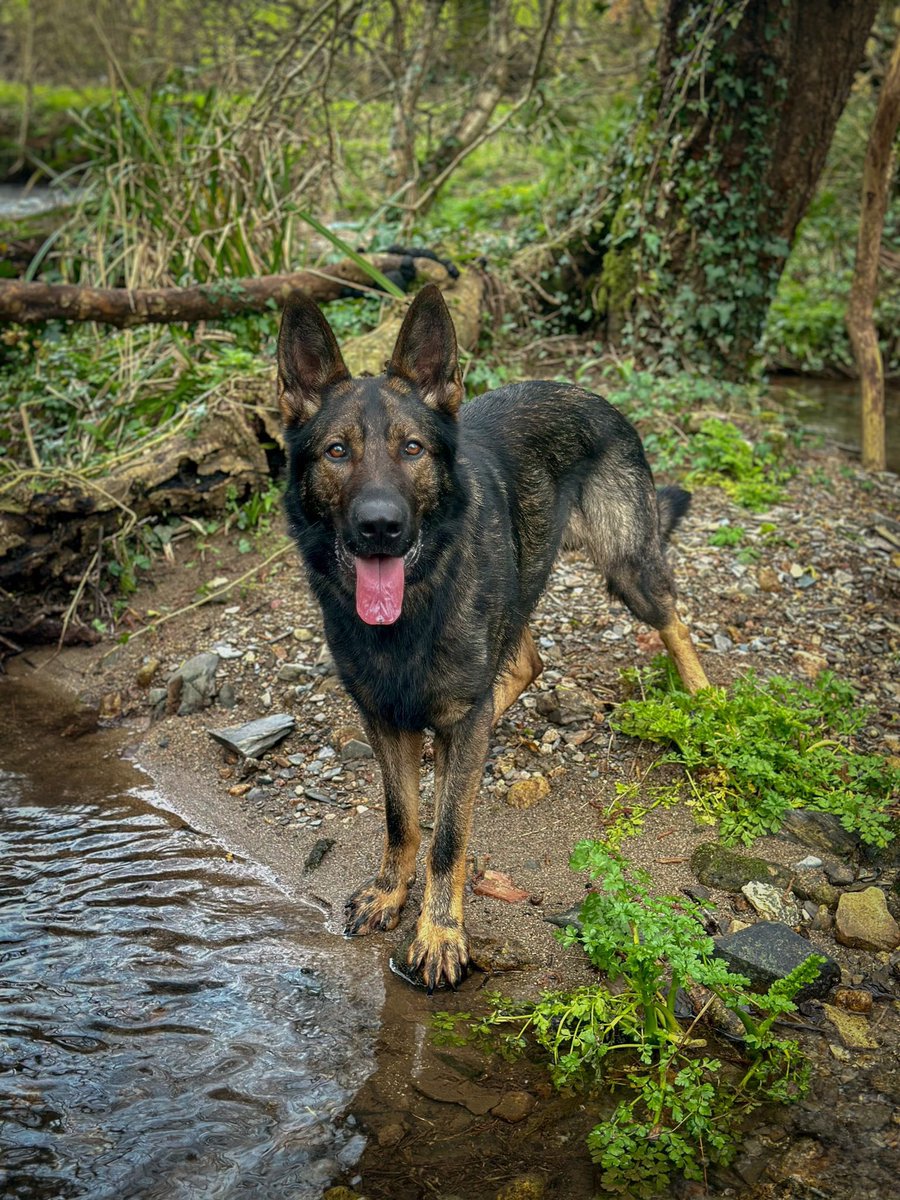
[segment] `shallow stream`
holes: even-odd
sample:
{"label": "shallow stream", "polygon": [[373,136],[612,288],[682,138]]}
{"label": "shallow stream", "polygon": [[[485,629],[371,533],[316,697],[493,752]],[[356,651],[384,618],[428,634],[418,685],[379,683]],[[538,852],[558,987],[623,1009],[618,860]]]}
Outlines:
{"label": "shallow stream", "polygon": [[223,1200],[314,1197],[361,1153],[364,1142],[352,1123],[338,1120],[372,1068],[372,1036],[380,1009],[380,986],[350,978],[316,942],[323,930],[319,913],[287,895],[265,871],[235,856],[167,809],[138,772],[116,758],[103,734],[64,738],[49,725],[43,695],[0,679],[0,1196],[26,1200],[209,1197]]}

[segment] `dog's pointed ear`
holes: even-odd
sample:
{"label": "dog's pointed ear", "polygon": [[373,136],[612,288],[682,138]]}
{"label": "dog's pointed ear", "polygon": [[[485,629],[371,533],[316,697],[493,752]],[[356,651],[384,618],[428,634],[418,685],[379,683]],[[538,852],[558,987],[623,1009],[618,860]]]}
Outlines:
{"label": "dog's pointed ear", "polygon": [[420,397],[427,406],[453,416],[457,414],[463,399],[463,387],[459,364],[456,334],[451,316],[439,288],[429,283],[416,296],[405,317],[388,368],[388,375],[396,375],[413,383],[420,392]]}
{"label": "dog's pointed ear", "polygon": [[302,293],[297,293],[289,299],[284,307],[278,339],[278,400],[286,426],[301,425],[319,410],[325,388],[350,377],[332,329],[316,303]]}

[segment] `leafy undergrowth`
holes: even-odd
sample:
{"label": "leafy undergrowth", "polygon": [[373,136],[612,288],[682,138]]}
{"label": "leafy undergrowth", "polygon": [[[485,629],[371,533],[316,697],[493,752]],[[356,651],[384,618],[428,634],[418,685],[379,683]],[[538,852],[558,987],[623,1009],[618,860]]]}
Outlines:
{"label": "leafy undergrowth", "polygon": [[[737,412],[763,419],[774,416],[760,409],[758,392],[753,386],[732,384],[685,372],[667,376],[638,368],[628,359],[615,364],[607,398],[638,426],[654,470],[679,473],[687,486],[711,485],[720,487],[739,505],[757,513],[784,499],[783,485],[792,473],[782,457],[784,435],[780,427],[771,426],[753,443],[721,410]],[[701,418],[691,422],[691,413]]]}
{"label": "leafy undergrowth", "polygon": [[689,793],[687,801],[702,822],[718,825],[723,840],[750,842],[757,836],[777,832],[790,807],[831,813],[871,846],[884,847],[895,837],[892,807],[900,787],[900,770],[878,755],[858,753],[851,740],[867,719],[866,710],[858,704],[853,688],[826,671],[810,686],[779,677],[761,680],[750,672],[728,690],[712,687],[692,696],[683,691],[666,658],[658,658],[646,671],[629,673],[642,694],[621,704],[611,721],[622,732],[670,747],[660,761],[682,765]]}
{"label": "leafy undergrowth", "polygon": [[[789,1101],[805,1095],[810,1071],[795,1041],[774,1037],[773,1024],[795,1009],[793,999],[802,986],[816,978],[821,960],[815,955],[760,996],[750,992],[747,979],[729,971],[700,923],[702,910],[689,901],[650,896],[647,877],[601,843],[585,841],[576,846],[569,865],[575,870],[588,872],[595,884],[581,907],[579,928],[571,926],[559,935],[565,946],[579,945],[615,990],[601,984],[545,994],[533,1005],[492,996],[487,1017],[442,1013],[435,1016],[436,1038],[448,1044],[473,1038],[510,1056],[536,1048],[557,1088],[576,1087],[597,1095],[602,1087],[626,1091],[609,1119],[598,1123],[587,1138],[591,1158],[601,1166],[605,1190],[645,1198],[665,1190],[675,1170],[694,1180],[704,1178],[708,1164],[727,1163],[735,1156],[742,1119],[765,1101]],[[693,1037],[698,1021],[712,1005],[725,1006],[743,1032],[738,1063],[707,1055],[707,1041]],[[687,987],[705,989],[706,1007],[685,1029],[675,1015],[679,991]]]}

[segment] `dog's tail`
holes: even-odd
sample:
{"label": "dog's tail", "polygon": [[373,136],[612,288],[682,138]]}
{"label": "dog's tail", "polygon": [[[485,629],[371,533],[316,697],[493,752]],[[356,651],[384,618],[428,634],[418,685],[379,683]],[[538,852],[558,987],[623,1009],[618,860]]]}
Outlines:
{"label": "dog's tail", "polygon": [[677,486],[668,486],[657,489],[657,502],[659,517],[659,527],[662,540],[666,541],[678,525],[689,509],[691,498],[691,493]]}

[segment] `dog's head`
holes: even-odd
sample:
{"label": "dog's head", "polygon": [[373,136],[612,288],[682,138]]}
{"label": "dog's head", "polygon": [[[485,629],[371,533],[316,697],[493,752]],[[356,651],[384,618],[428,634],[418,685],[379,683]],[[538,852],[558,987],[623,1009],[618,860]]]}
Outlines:
{"label": "dog's head", "polygon": [[448,491],[456,445],[456,418],[463,396],[454,325],[439,289],[429,284],[419,293],[406,314],[384,376],[351,378],[332,330],[318,306],[305,296],[296,296],[285,306],[278,343],[278,389],[292,465],[286,506],[296,525],[314,526],[332,538],[339,566],[355,589],[357,614],[369,624],[393,624],[401,614],[406,574],[419,554],[423,528]]}

